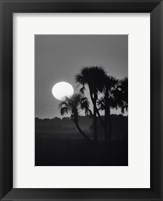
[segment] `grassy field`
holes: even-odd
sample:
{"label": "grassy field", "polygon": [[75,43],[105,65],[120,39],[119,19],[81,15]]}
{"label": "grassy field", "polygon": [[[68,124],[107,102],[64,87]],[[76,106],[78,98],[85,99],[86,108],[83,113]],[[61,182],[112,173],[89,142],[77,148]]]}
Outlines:
{"label": "grassy field", "polygon": [[92,143],[85,140],[82,135],[78,132],[73,123],[69,118],[65,118],[61,119],[57,118],[51,119],[46,119],[42,120],[37,118],[35,122],[35,165],[38,166],[128,166],[128,118],[121,115],[111,115],[112,124],[112,128],[111,132],[112,140],[110,143],[106,144],[104,141],[104,131],[99,121],[97,126],[98,136],[98,140],[96,144],[93,140],[92,119],[84,117],[80,118],[80,125],[83,130],[91,139]]}
{"label": "grassy field", "polygon": [[83,139],[79,137],[73,138],[67,138],[63,136],[57,137],[50,133],[36,133],[35,154],[35,165],[38,166],[128,166],[128,144],[127,139],[113,141],[106,145],[101,138],[97,143],[90,143]]}

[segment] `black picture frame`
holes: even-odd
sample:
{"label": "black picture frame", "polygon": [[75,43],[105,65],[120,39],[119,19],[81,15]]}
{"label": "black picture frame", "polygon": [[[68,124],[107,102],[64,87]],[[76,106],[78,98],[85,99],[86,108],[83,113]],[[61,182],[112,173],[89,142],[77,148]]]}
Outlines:
{"label": "black picture frame", "polygon": [[[76,1],[72,0],[5,0],[0,0],[0,144],[0,198],[5,201],[10,200],[86,200],[103,200],[116,201],[129,199],[128,201],[144,200],[149,201],[163,201],[163,132],[162,134],[163,126],[162,122],[163,106],[163,68],[162,70],[163,58],[162,54],[163,48],[163,2],[160,0],[81,0]],[[146,13],[150,13],[151,19],[151,26],[150,30],[151,40],[151,67],[150,71],[151,87],[151,95],[150,99],[151,103],[151,125],[150,129],[151,137],[151,189],[14,189],[13,186],[13,144],[12,146],[13,138],[12,134],[13,130],[13,66],[13,23],[12,19],[13,13],[34,13],[67,12],[82,12],[86,13],[89,12],[93,13],[100,12],[105,13],[109,12]]]}

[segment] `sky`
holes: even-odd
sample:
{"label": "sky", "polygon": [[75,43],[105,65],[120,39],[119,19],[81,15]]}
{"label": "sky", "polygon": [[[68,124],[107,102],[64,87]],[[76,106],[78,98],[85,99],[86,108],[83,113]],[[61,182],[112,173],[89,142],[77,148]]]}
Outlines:
{"label": "sky", "polygon": [[[75,75],[79,73],[81,68],[87,66],[87,67],[94,66],[103,66],[107,74],[123,80],[124,77],[128,77],[128,35],[35,35],[35,117],[44,118],[48,118],[61,117],[60,112],[58,106],[60,102],[53,97],[52,92],[52,88],[56,82],[64,81],[70,83],[73,87],[76,93],[79,89],[75,81]],[[113,110],[112,113],[119,114],[120,111]]]}

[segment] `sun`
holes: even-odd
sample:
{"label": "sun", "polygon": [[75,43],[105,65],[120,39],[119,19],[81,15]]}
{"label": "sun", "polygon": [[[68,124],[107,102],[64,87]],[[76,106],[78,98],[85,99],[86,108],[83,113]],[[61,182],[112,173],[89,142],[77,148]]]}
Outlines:
{"label": "sun", "polygon": [[74,91],[73,87],[72,86],[72,85],[66,82],[62,81],[63,82],[59,82],[55,84],[52,88],[52,93],[53,95],[56,99],[61,101],[64,100],[65,97],[71,97],[73,95]]}

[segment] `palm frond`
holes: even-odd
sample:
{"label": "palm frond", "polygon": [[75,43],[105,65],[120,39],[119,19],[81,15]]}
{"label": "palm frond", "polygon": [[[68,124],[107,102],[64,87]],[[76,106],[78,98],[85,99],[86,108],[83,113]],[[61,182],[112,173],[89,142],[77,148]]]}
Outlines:
{"label": "palm frond", "polygon": [[86,110],[90,109],[89,108],[90,103],[89,102],[87,98],[85,97],[81,98],[81,100],[80,105],[81,109]]}
{"label": "palm frond", "polygon": [[119,80],[116,78],[112,76],[107,76],[105,82],[106,82],[106,86],[109,91],[111,91],[115,89],[118,85],[119,84]]}
{"label": "palm frond", "polygon": [[88,115],[90,117],[94,116],[93,115],[92,111],[90,109],[86,109],[85,111],[85,115]]}
{"label": "palm frond", "polygon": [[83,85],[84,85],[85,81],[83,75],[81,74],[77,74],[75,77],[76,84],[77,83]]}
{"label": "palm frond", "polygon": [[69,108],[68,102],[67,101],[64,101],[60,102],[60,103],[58,107],[60,110],[62,107],[66,107]]}
{"label": "palm frond", "polygon": [[83,94],[84,94],[85,88],[84,84],[83,87],[80,88],[80,92]]}
{"label": "palm frond", "polygon": [[106,73],[103,67],[99,66],[91,66],[89,67],[83,67],[80,72],[80,74],[76,75],[75,79],[77,83],[80,83],[81,85],[85,85],[85,84],[95,92],[93,93],[97,93],[97,91],[98,91],[102,92],[104,85],[104,80],[106,76]]}
{"label": "palm frond", "polygon": [[68,108],[67,107],[63,107],[60,109],[60,113],[63,117],[64,114],[68,114]]}
{"label": "palm frond", "polygon": [[99,110],[104,110],[105,108],[105,101],[104,97],[102,97],[98,100],[97,101],[97,105]]}
{"label": "palm frond", "polygon": [[68,114],[71,109],[70,110],[70,106],[66,98],[64,102],[63,100],[59,105],[58,107],[60,111],[60,113],[63,117],[64,114]]}

